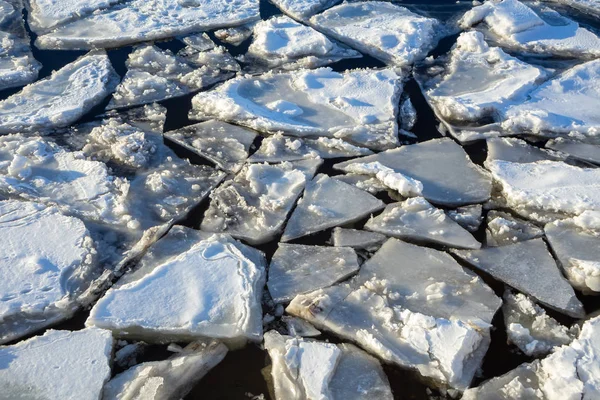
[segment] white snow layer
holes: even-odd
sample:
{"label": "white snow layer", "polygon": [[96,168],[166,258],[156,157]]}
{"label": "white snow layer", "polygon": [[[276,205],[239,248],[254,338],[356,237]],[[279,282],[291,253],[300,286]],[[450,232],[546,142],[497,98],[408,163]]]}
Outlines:
{"label": "white snow layer", "polygon": [[289,73],[267,74],[256,76],[239,77],[228,81],[214,90],[200,93],[193,98],[190,117],[194,119],[217,119],[242,125],[262,132],[274,134],[280,132],[288,135],[297,136],[340,138],[359,146],[375,149],[391,148],[398,145],[398,101],[402,90],[399,76],[392,69],[376,70],[356,70],[339,73],[327,68],[321,68],[314,70],[300,70]]}
{"label": "white snow layer", "polygon": [[430,50],[434,47],[443,29],[441,24],[435,19],[424,17],[414,13],[403,7],[386,2],[376,1],[365,1],[353,3],[344,3],[329,9],[321,14],[313,16],[310,20],[310,24],[320,31],[362,52],[370,55],[388,64],[403,67],[407,67],[425,57]]}

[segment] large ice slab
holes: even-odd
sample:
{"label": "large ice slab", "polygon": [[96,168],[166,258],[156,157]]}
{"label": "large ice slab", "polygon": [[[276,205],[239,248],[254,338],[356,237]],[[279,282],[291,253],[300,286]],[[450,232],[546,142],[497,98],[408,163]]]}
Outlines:
{"label": "large ice slab", "polygon": [[[600,226],[593,228],[585,226],[584,220],[591,213],[587,212],[576,218],[553,222],[546,225],[544,229],[547,238],[562,268],[572,285],[583,292],[594,294],[600,292]],[[600,220],[600,212],[595,212],[597,220]]]}
{"label": "large ice slab", "polygon": [[421,196],[400,202],[388,205],[382,213],[368,221],[365,225],[365,229],[401,239],[412,241],[434,243],[456,248],[479,249],[482,245],[470,233],[446,215],[444,211],[433,206]]}
{"label": "large ice slab", "polygon": [[600,144],[591,144],[567,139],[561,137],[548,141],[545,146],[550,149],[568,154],[571,158],[578,160],[595,164],[600,166]]}
{"label": "large ice slab", "polygon": [[92,52],[55,72],[50,77],[27,86],[20,92],[15,94],[0,102],[0,133],[25,132],[39,132],[48,131],[54,128],[64,127],[74,122],[99,103],[112,91],[117,82],[118,77],[105,53],[101,52]]}
{"label": "large ice slab", "polygon": [[3,398],[8,399],[30,398],[41,399],[97,400],[101,398],[103,385],[109,380],[111,374],[110,361],[112,354],[113,340],[109,331],[92,328],[74,332],[49,330],[42,336],[38,336],[11,346],[0,347],[0,384]]}
{"label": "large ice slab", "polygon": [[316,139],[291,137],[276,133],[274,135],[264,138],[259,149],[249,158],[248,162],[271,162],[294,161],[309,158],[315,158],[319,157],[324,159],[370,155],[372,151],[366,148],[355,146],[340,139],[323,137]]}
{"label": "large ice slab", "polygon": [[248,341],[260,341],[262,337],[262,312],[261,305],[262,291],[265,281],[265,260],[263,254],[224,235],[213,235],[182,227],[174,227],[168,234],[148,250],[135,271],[124,276],[94,306],[85,325],[110,329],[118,337],[144,340],[148,342],[167,343],[173,341],[190,341],[205,338],[215,338],[235,347]]}
{"label": "large ice slab", "polygon": [[512,216],[511,214],[495,210],[491,210],[487,215],[486,238],[486,246],[493,247],[534,239],[544,235],[543,230],[530,222]]}
{"label": "large ice slab", "polygon": [[135,366],[115,376],[104,386],[103,395],[103,400],[139,399],[150,400],[167,400],[184,398],[195,385],[214,367],[220,363],[228,352],[227,347],[219,342],[213,341],[211,342],[194,342],[185,347],[182,351],[163,361],[146,362]]}
{"label": "large ice slab", "polygon": [[248,129],[215,120],[211,120],[205,122],[187,126],[173,131],[165,132],[165,137],[186,148],[213,162],[220,168],[227,172],[236,173],[242,168],[244,162],[248,157],[250,147],[258,134]]}
{"label": "large ice slab", "polygon": [[561,324],[553,318],[548,315],[545,310],[537,305],[528,297],[520,293],[514,294],[507,290],[504,295],[504,303],[502,308],[507,331],[508,341],[514,344],[524,353],[529,356],[539,357],[548,354],[557,346],[567,345],[577,336],[578,330],[577,325],[570,329]]}
{"label": "large ice slab", "polygon": [[342,139],[357,145],[379,150],[398,146],[398,102],[401,92],[400,78],[392,69],[376,70],[355,70],[339,73],[327,68],[320,68],[315,70],[302,70],[286,73],[239,77],[228,81],[214,90],[200,93],[193,98],[190,117],[198,120],[218,119],[246,126],[259,131],[273,134],[281,132],[287,135],[303,137],[325,137]]}
{"label": "large ice slab", "polygon": [[576,296],[571,286],[563,276],[559,268],[549,252],[543,239],[540,238],[499,247],[491,247],[478,250],[453,250],[453,253],[476,268],[488,273],[493,277],[532,297],[541,303],[558,311],[574,317],[581,317],[585,315],[583,306]]}
{"label": "large ice slab", "polygon": [[300,21],[306,20],[312,16],[326,9],[340,1],[338,0],[269,0],[274,4],[282,11],[293,18]]}
{"label": "large ice slab", "polygon": [[359,269],[357,255],[352,248],[342,247],[314,246],[280,243],[271,261],[269,268],[269,275],[267,286],[274,301],[280,303],[292,300],[295,296],[333,285],[355,274]]}
{"label": "large ice slab", "polygon": [[436,139],[383,152],[378,154],[344,162],[334,165],[336,169],[346,171],[352,164],[377,162],[393,170],[422,183],[423,187],[422,196],[432,203],[450,206],[459,206],[487,201],[490,197],[491,187],[491,178],[480,168],[471,162],[464,150],[452,140],[446,139]]}
{"label": "large ice slab", "polygon": [[594,399],[600,397],[600,372],[598,368],[600,357],[600,317],[596,317],[585,322],[577,339],[567,346],[563,346],[557,349],[545,359],[523,364],[504,375],[490,380],[475,388],[465,391],[463,400],[506,400],[537,399],[549,400],[580,399]]}
{"label": "large ice slab", "polygon": [[358,250],[375,251],[388,239],[385,235],[373,232],[351,229],[337,227],[332,230],[332,241],[335,247],[350,247]]}
{"label": "large ice slab", "polygon": [[517,0],[502,0],[501,2],[489,1],[468,11],[458,23],[464,28],[474,27],[483,31],[491,39],[503,46],[511,49],[548,56],[579,57],[594,58],[600,56],[600,38],[590,31],[580,26],[574,21],[562,16],[550,8],[532,5],[533,9]]}
{"label": "large ice slab", "polygon": [[276,69],[291,70],[306,68],[316,68],[350,58],[358,58],[363,57],[360,53],[330,39],[323,34],[308,26],[303,25],[286,16],[277,16],[255,24],[253,40],[242,60],[247,66],[246,70],[257,71],[267,71]]}
{"label": "large ice slab", "polygon": [[255,0],[203,0],[183,1],[161,0],[133,0],[123,4],[119,4],[88,16],[55,28],[45,35],[38,37],[35,45],[44,49],[84,49],[110,47],[116,47],[138,42],[156,40],[223,27],[239,25],[259,19],[259,2]]}
{"label": "large ice slab", "polygon": [[364,53],[379,59],[388,64],[403,67],[407,67],[426,56],[435,45],[442,29],[441,25],[437,20],[418,15],[401,6],[381,1],[363,1],[354,3],[346,3],[333,7],[318,15],[313,16],[310,20],[310,24],[322,32]]}
{"label": "large ice slab", "polygon": [[328,399],[337,400],[356,400],[368,397],[385,400],[393,399],[389,383],[379,361],[353,345],[347,344],[334,344],[281,335],[275,331],[265,333],[265,346],[271,359],[272,365],[271,372],[276,400]]}
{"label": "large ice slab", "polygon": [[198,91],[204,88],[232,77],[239,69],[239,65],[223,47],[217,47],[204,51],[199,51],[190,46],[186,47],[177,54],[173,54],[170,50],[163,50],[153,45],[141,45],[129,54],[126,64],[128,70],[122,81],[117,87],[112,99],[107,108],[112,109],[141,105],[181,96]]}
{"label": "large ice slab", "polygon": [[321,159],[310,159],[293,163],[285,163],[272,165],[266,164],[248,164],[231,180],[225,182],[210,194],[211,202],[201,224],[201,229],[210,232],[223,232],[252,244],[262,244],[271,240],[282,231],[288,215],[305,188],[307,180],[311,179],[321,162]]}
{"label": "large ice slab", "polygon": [[307,184],[304,194],[290,218],[287,224],[281,240],[285,242],[330,228],[358,221],[383,208],[385,203],[368,193],[326,175],[320,174]]}
{"label": "large ice slab", "polygon": [[37,79],[41,64],[35,60],[32,54],[30,46],[30,39],[25,28],[22,15],[23,5],[22,0],[0,0],[0,91],[10,88],[25,85]]}
{"label": "large ice slab", "polygon": [[27,5],[29,18],[28,22],[32,30],[38,34],[45,33],[54,27],[89,15],[100,10],[108,8],[112,5],[124,1],[122,0],[28,0]]}

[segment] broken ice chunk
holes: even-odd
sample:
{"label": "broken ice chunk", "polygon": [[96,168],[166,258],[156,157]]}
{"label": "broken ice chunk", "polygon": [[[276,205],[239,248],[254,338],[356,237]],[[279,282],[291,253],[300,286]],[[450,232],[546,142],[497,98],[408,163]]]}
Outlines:
{"label": "broken ice chunk", "polygon": [[597,2],[597,0],[543,0],[546,1],[564,4],[574,8],[578,9],[583,12],[589,14],[594,14],[600,17],[600,3]]}
{"label": "broken ice chunk", "polygon": [[421,16],[412,12],[405,8],[387,2],[377,1],[365,1],[353,3],[344,3],[329,9],[321,14],[313,16],[310,20],[310,24],[320,31],[364,53],[372,56],[388,64],[403,67],[407,67],[426,56],[429,51],[434,47],[440,34],[441,26],[437,20]]}
{"label": "broken ice chunk", "polygon": [[7,399],[17,399],[21,398],[50,399],[97,400],[101,398],[103,385],[109,380],[111,375],[110,360],[112,354],[113,340],[109,331],[93,328],[73,332],[49,330],[43,336],[37,336],[10,346],[0,347],[0,385],[2,389],[1,396]]}
{"label": "broken ice chunk", "polygon": [[312,16],[330,7],[338,2],[340,0],[272,0],[271,2],[277,6],[281,11],[293,18],[300,21],[308,20]]}
{"label": "broken ice chunk", "polygon": [[374,176],[359,174],[346,174],[344,175],[337,175],[333,176],[334,179],[339,180],[343,182],[354,186],[360,189],[368,192],[375,195],[381,192],[388,191],[390,189]]}
{"label": "broken ice chunk", "polygon": [[413,197],[422,195],[423,188],[423,184],[419,181],[394,170],[376,161],[377,162],[363,163],[358,162],[349,164],[343,169],[346,172],[363,175],[370,175],[375,177],[384,186],[399,193],[402,197]]}
{"label": "broken ice chunk", "polygon": [[450,218],[469,231],[474,232],[478,230],[483,220],[482,211],[483,208],[481,204],[461,207],[459,207],[453,210],[448,210],[447,214]]}
{"label": "broken ice chunk", "polygon": [[495,247],[529,240],[542,237],[544,233],[542,229],[527,221],[512,216],[511,214],[494,210],[490,210],[487,217],[486,238],[486,245],[489,247]]}
{"label": "broken ice chunk", "polygon": [[451,139],[436,139],[383,152],[378,154],[344,162],[334,165],[336,169],[346,171],[352,168],[352,164],[358,163],[362,164],[376,162],[417,181],[423,185],[422,195],[429,201],[436,204],[451,206],[456,206],[484,202],[490,198],[491,186],[491,177],[480,168],[471,162],[464,150]]}
{"label": "broken ice chunk", "polygon": [[194,342],[185,347],[182,351],[163,361],[146,362],[135,366],[122,373],[118,374],[105,385],[102,399],[107,400],[130,399],[159,400],[172,400],[184,398],[199,381],[213,368],[223,360],[228,350],[226,346],[219,342],[213,341],[208,343],[200,342]]}
{"label": "broken ice chunk", "polygon": [[417,121],[417,111],[414,106],[410,98],[407,96],[402,102],[400,108],[399,116],[400,120],[400,128],[405,131],[410,131],[415,125]]}
{"label": "broken ice chunk", "polygon": [[350,247],[358,250],[375,251],[387,240],[386,236],[378,233],[337,227],[332,230],[332,239],[334,246],[341,247]]}
{"label": "broken ice chunk", "polygon": [[308,246],[304,245],[280,243],[271,261],[267,286],[274,301],[278,303],[288,302],[297,295],[313,291],[322,288],[330,286],[351,276],[359,270],[357,255],[352,248],[321,246]]}
{"label": "broken ice chunk", "polygon": [[64,127],[74,122],[103,100],[114,88],[119,77],[114,70],[106,53],[102,52],[92,52],[67,65],[47,78],[27,86],[20,92],[11,96],[0,102],[0,133],[23,132],[44,132],[60,127]]}
{"label": "broken ice chunk", "polygon": [[444,252],[411,244],[395,239],[389,239],[372,258],[365,262],[355,280],[373,290],[385,289],[390,307],[397,306],[437,318],[458,319],[483,328],[490,326],[493,317],[502,302],[487,285],[474,274],[460,266],[451,256]]}
{"label": "broken ice chunk", "polygon": [[115,349],[114,362],[117,367],[125,369],[137,364],[137,357],[143,354],[146,348],[147,344],[144,342],[139,342],[129,343],[124,340],[118,340],[116,345],[119,350]]}
{"label": "broken ice chunk", "polygon": [[568,154],[571,157],[578,160],[595,164],[600,165],[600,144],[590,144],[561,138],[557,138],[547,142],[546,145],[547,148]]}
{"label": "broken ice chunk", "polygon": [[557,346],[567,345],[577,336],[578,330],[577,325],[570,329],[562,325],[553,318],[547,315],[545,310],[537,305],[526,296],[522,294],[513,294],[507,290],[504,295],[503,313],[509,342],[513,343],[524,353],[529,356],[539,357],[544,356],[552,351]]}
{"label": "broken ice chunk", "polygon": [[248,129],[225,123],[220,121],[212,120],[184,127],[174,131],[166,132],[164,136],[178,144],[185,147],[215,163],[220,168],[228,172],[237,173],[242,167],[244,162],[248,157],[249,149],[257,135],[256,133]]}
{"label": "broken ice chunk", "polygon": [[265,333],[265,347],[269,353],[272,363],[271,373],[274,383],[275,399],[282,400],[321,399],[344,400],[356,400],[368,397],[389,400],[393,398],[388,381],[379,362],[356,347],[349,344],[334,344],[281,335],[275,331]]}
{"label": "broken ice chunk", "polygon": [[557,161],[564,160],[566,157],[561,153],[532,146],[523,140],[515,138],[493,138],[487,140],[487,153],[486,164],[496,160],[500,160],[518,163],[532,163],[537,161],[550,160]]}
{"label": "broken ice chunk", "polygon": [[[581,225],[578,220],[581,218],[569,219],[555,222],[547,224],[544,229],[549,242],[561,266],[567,277],[573,286],[582,292],[594,294],[600,292],[600,226],[593,230]],[[584,217],[592,212],[582,213],[582,217]],[[600,215],[599,211],[594,214]]]}
{"label": "broken ice chunk", "polygon": [[540,238],[499,247],[491,247],[478,250],[452,250],[453,253],[476,268],[485,272],[497,279],[532,297],[541,303],[560,312],[576,318],[584,316],[585,312],[581,303],[577,298],[572,288],[562,274],[548,250],[543,240]]}
{"label": "broken ice chunk", "polygon": [[37,79],[41,64],[35,60],[32,54],[30,46],[30,39],[25,28],[22,14],[23,6],[22,0],[0,0],[0,91],[6,89],[24,85],[29,83]]}
{"label": "broken ice chunk", "polygon": [[195,50],[199,52],[202,52],[214,49],[216,45],[205,32],[197,34],[187,35],[179,38],[180,41],[190,48],[186,50],[188,51]]}
{"label": "broken ice chunk", "polygon": [[275,69],[290,70],[305,68],[315,68],[323,66],[349,58],[358,58],[363,57],[360,53],[334,41],[312,28],[299,23],[286,16],[277,16],[268,20],[259,22],[254,28],[254,38],[242,60],[253,71],[266,71]]}
{"label": "broken ice chunk", "polygon": [[278,133],[274,135],[264,138],[258,151],[249,158],[249,162],[271,162],[292,161],[319,157],[324,159],[344,157],[353,157],[372,154],[371,150],[364,148],[355,146],[340,139],[323,137],[316,139],[288,137]]}
{"label": "broken ice chunk", "polygon": [[190,118],[202,120],[214,118],[246,126],[259,131],[273,134],[279,132],[288,135],[303,137],[326,137],[343,139],[356,145],[376,149],[394,148],[398,143],[397,133],[398,129],[397,115],[401,86],[399,77],[392,69],[376,70],[355,70],[339,73],[327,68],[320,68],[315,70],[302,70],[286,73],[239,77],[228,81],[214,90],[200,93],[193,98],[193,107],[190,113]]}
{"label": "broken ice chunk", "polygon": [[288,316],[283,316],[281,319],[286,325],[289,335],[293,336],[308,337],[313,337],[318,336],[322,333],[319,331],[311,324],[302,319],[294,317]]}
{"label": "broken ice chunk", "polygon": [[84,49],[110,47],[116,47],[138,42],[157,40],[185,34],[247,23],[260,19],[258,0],[220,0],[200,1],[196,0],[186,1],[158,0],[132,0],[92,14],[88,16],[55,28],[47,34],[38,37],[36,44],[41,49]]}
{"label": "broken ice chunk", "polygon": [[241,44],[246,40],[252,36],[254,28],[258,22],[258,21],[250,23],[239,26],[221,29],[214,31],[215,37],[221,41],[235,46],[239,46]]}
{"label": "broken ice chunk", "polygon": [[579,26],[576,22],[562,16],[552,9],[533,5],[531,8],[517,0],[504,0],[500,1],[489,1],[468,11],[459,22],[462,28],[475,27],[483,32],[491,39],[505,47],[516,50],[550,56],[575,57],[583,57],[592,58],[600,56],[600,38],[588,30]]}
{"label": "broken ice chunk", "polygon": [[365,225],[365,229],[401,239],[434,243],[459,248],[478,249],[482,246],[471,234],[446,215],[444,211],[432,206],[428,201],[421,197],[417,197],[398,203],[388,205],[382,213],[368,221]]}
{"label": "broken ice chunk", "polygon": [[532,219],[544,222],[561,217],[578,215],[587,210],[593,210],[600,211],[600,168],[582,168],[569,165],[563,162],[547,161],[541,161],[530,163],[517,163],[498,160],[486,163],[486,167],[490,170],[500,193],[507,206],[520,215]]}
{"label": "broken ice chunk", "polygon": [[28,12],[28,22],[32,30],[39,35],[47,32],[52,28],[83,17],[107,8],[114,4],[122,2],[124,0],[30,0],[27,2]]}
{"label": "broken ice chunk", "polygon": [[[206,56],[203,52],[199,52],[191,47],[182,55],[174,55],[170,50],[162,50],[152,45],[142,45],[129,54],[126,64],[128,71],[116,90],[107,109],[113,109],[140,105],[186,95],[232,77],[239,67],[223,47],[207,50],[208,57],[224,58],[226,62],[204,63],[195,62],[199,55]],[[189,53],[195,57],[185,57]]]}
{"label": "broken ice chunk", "polygon": [[366,192],[323,174],[320,174],[307,184],[303,197],[298,203],[287,224],[281,240],[285,242],[321,231],[330,228],[351,223],[358,221],[383,208],[385,203]]}
{"label": "broken ice chunk", "polygon": [[558,348],[550,355],[544,359],[523,364],[506,374],[483,383],[481,386],[467,390],[463,395],[463,400],[510,400],[533,399],[556,400],[595,399],[600,397],[600,372],[598,368],[599,363],[600,345],[598,338],[600,334],[600,317],[596,317],[585,322],[577,339],[569,345]]}
{"label": "broken ice chunk", "polygon": [[[530,133],[536,135],[553,137],[559,135],[568,135],[578,140],[599,144],[598,132],[600,128],[600,116],[597,112],[597,104],[600,98],[600,82],[597,78],[600,74],[600,60],[589,61],[589,62],[577,65],[541,85],[529,94],[529,99],[525,102],[513,105],[508,109],[502,127],[507,132],[517,134]],[[600,43],[595,47],[600,50]]]}
{"label": "broken ice chunk", "polygon": [[210,205],[204,216],[201,226],[202,230],[210,232],[223,232],[246,241],[251,244],[261,244],[269,241],[283,230],[286,219],[305,187],[307,180],[313,176],[321,162],[321,159],[311,159],[304,161],[274,165],[264,164],[251,164],[244,166],[234,179],[225,182],[210,194],[211,201]]}
{"label": "broken ice chunk", "polygon": [[262,339],[262,314],[261,305],[262,291],[265,281],[265,260],[263,254],[224,235],[212,235],[181,227],[174,227],[167,235],[156,243],[141,260],[137,269],[120,280],[95,304],[85,325],[103,327],[112,330],[116,336],[153,342],[166,343],[174,341],[190,341],[202,338],[217,338],[232,346],[243,345],[247,340],[258,341]]}

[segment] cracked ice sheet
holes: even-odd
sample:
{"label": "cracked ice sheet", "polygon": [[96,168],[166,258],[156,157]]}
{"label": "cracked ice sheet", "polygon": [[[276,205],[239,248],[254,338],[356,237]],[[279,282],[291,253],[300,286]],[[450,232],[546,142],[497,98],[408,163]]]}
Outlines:
{"label": "cracked ice sheet", "polygon": [[31,52],[30,43],[30,39],[25,28],[22,13],[23,5],[22,0],[0,0],[0,91],[6,89],[24,85],[29,83],[37,79],[41,64],[35,60]]}
{"label": "cracked ice sheet", "polygon": [[353,345],[347,344],[334,344],[282,335],[275,331],[270,331],[265,334],[265,346],[271,359],[272,365],[271,375],[273,379],[275,398],[279,400],[321,399],[344,400],[357,400],[367,398],[374,398],[384,400],[391,400],[393,397],[389,383],[379,361]]}
{"label": "cracked ice sheet", "polygon": [[472,162],[462,148],[451,139],[444,138],[431,140],[417,144],[405,146],[373,155],[348,161],[334,165],[334,169],[346,171],[352,168],[352,164],[377,162],[395,171],[415,180],[420,181],[423,186],[422,196],[432,203],[449,206],[459,206],[487,201],[490,197],[491,187],[491,178],[486,172]]}
{"label": "cracked ice sheet", "polygon": [[387,2],[375,1],[346,3],[333,7],[318,15],[313,16],[310,20],[310,24],[320,31],[364,53],[372,56],[388,64],[403,67],[408,67],[426,56],[429,51],[434,48],[443,28],[439,21],[421,16],[412,12],[405,8]]}
{"label": "cracked ice sheet", "polygon": [[356,273],[360,269],[356,252],[351,248],[324,246],[312,246],[293,244],[279,243],[277,250],[274,254],[269,267],[269,275],[267,286],[274,301],[278,303],[288,302],[298,295],[327,287],[344,280]]}
{"label": "cracked ice sheet", "polygon": [[80,18],[85,17],[99,10],[107,8],[112,5],[126,0],[27,0],[27,7],[29,15],[28,22],[34,32],[39,35],[47,32],[52,28]]}
{"label": "cracked ice sheet", "polygon": [[539,7],[532,5],[535,9],[531,8],[517,0],[504,0],[500,2],[489,1],[468,11],[459,21],[459,25],[465,29],[472,27],[482,31],[490,39],[509,49],[548,56],[594,58],[600,56],[600,38],[588,30],[581,27],[575,22],[546,7]]}
{"label": "cracked ice sheet", "polygon": [[286,16],[277,16],[267,20],[258,22],[254,28],[254,38],[246,53],[240,60],[248,65],[248,70],[260,72],[279,69],[288,71],[305,68],[311,69],[334,63],[344,59],[363,57],[360,53],[334,41],[312,28],[299,23]]}
{"label": "cracked ice sheet", "polygon": [[323,137],[316,139],[288,137],[276,132],[273,136],[266,137],[262,140],[260,148],[247,160],[250,162],[272,162],[293,161],[311,158],[322,158],[324,159],[346,157],[353,157],[374,154],[371,150],[353,145],[340,139]]}
{"label": "cracked ice sheet", "polygon": [[189,343],[181,352],[177,353],[166,360],[141,363],[115,376],[105,385],[102,399],[107,400],[135,399],[154,400],[183,399],[203,377],[213,368],[221,362],[228,352],[227,347],[218,341],[206,342],[197,342]]}
{"label": "cracked ice sheet", "polygon": [[233,240],[229,235],[216,235],[177,226],[148,250],[134,271],[122,277],[94,306],[86,323],[87,326],[97,326],[112,330],[114,335],[118,337],[157,343],[182,342],[210,338],[222,340],[229,346],[237,347],[242,346],[249,340],[259,342],[262,338],[262,318],[261,299],[266,276],[266,263],[263,253]]}
{"label": "cracked ice sheet", "polygon": [[465,391],[463,400],[513,400],[530,399],[553,400],[566,400],[595,399],[600,397],[600,342],[600,316],[584,322],[579,337],[569,345],[558,348],[545,359],[523,364],[506,374],[483,383],[481,386]]}
{"label": "cracked ice sheet", "polygon": [[56,128],[67,126],[76,121],[98,104],[113,90],[118,81],[118,76],[114,70],[106,53],[102,52],[91,52],[57,71],[47,78],[27,86],[21,91],[0,102],[0,134],[19,132],[46,132]]}
{"label": "cracked ice sheet", "polygon": [[122,46],[137,42],[157,40],[195,32],[240,25],[260,19],[258,0],[189,0],[183,1],[161,0],[133,0],[121,5],[115,5],[105,10],[55,28],[50,32],[37,38],[36,45],[42,49],[54,49],[71,50]]}
{"label": "cracked ice sheet", "polygon": [[269,0],[274,4],[284,13],[299,21],[303,21],[307,20],[312,16],[332,6],[341,0]]}
{"label": "cracked ice sheet", "polygon": [[107,108],[108,110],[145,104],[181,96],[201,90],[206,87],[231,78],[241,68],[224,47],[217,47],[204,51],[198,51],[193,46],[188,46],[175,55],[169,50],[164,50],[152,45],[141,45],[129,54],[126,64],[128,70],[122,81],[117,87]]}
{"label": "cracked ice sheet", "polygon": [[285,242],[338,226],[356,222],[384,208],[385,204],[380,200],[366,192],[344,182],[331,178],[324,174],[320,174],[306,185],[306,189],[302,198],[293,212],[287,224],[281,241]]}
{"label": "cracked ice sheet", "polygon": [[307,159],[307,160],[277,164],[248,164],[232,179],[225,182],[210,194],[211,201],[208,209],[205,213],[201,225],[201,229],[208,232],[214,232],[227,233],[234,237],[245,241],[251,244],[262,244],[270,241],[282,231],[288,215],[305,188],[306,182],[312,178],[321,164],[322,159]]}
{"label": "cracked ice sheet", "polygon": [[480,126],[480,121],[497,120],[510,105],[523,102],[528,94],[550,76],[550,71],[528,64],[507,54],[499,47],[490,47],[484,40],[483,34],[475,31],[461,34],[449,56],[444,56],[425,65],[425,70],[417,76],[427,99],[437,115],[444,123],[452,135],[462,142],[468,142],[486,137],[499,135],[494,124],[490,125],[489,133],[486,127],[490,122]]}
{"label": "cracked ice sheet", "polygon": [[227,172],[236,173],[243,167],[244,162],[248,157],[249,151],[252,144],[257,135],[254,131],[220,121],[214,120],[204,122],[188,126],[172,131],[164,133],[164,136],[170,140],[184,147],[213,162],[220,168]]}
{"label": "cracked ice sheet", "polygon": [[514,344],[524,353],[529,356],[539,357],[544,356],[551,352],[557,346],[567,345],[576,337],[579,332],[579,328],[576,324],[570,329],[562,325],[553,318],[548,315],[545,310],[537,305],[528,297],[520,293],[514,294],[507,290],[504,295],[504,303],[502,307],[508,337],[508,341]]}
{"label": "cracked ice sheet", "polygon": [[487,273],[496,279],[501,281],[530,296],[540,302],[557,311],[576,318],[582,317],[586,314],[583,306],[577,298],[573,289],[564,276],[549,252],[543,239],[538,238],[533,240],[497,247],[491,247],[478,250],[452,250],[452,253],[459,257],[474,267]]}
{"label": "cracked ice sheet", "polygon": [[0,347],[0,384],[2,388],[2,397],[9,399],[29,398],[34,399],[58,399],[97,400],[101,398],[103,385],[109,380],[111,375],[110,360],[112,354],[113,340],[109,331],[93,328],[73,332],[50,330],[41,336],[37,336],[10,346]]}
{"label": "cracked ice sheet", "polygon": [[400,78],[392,69],[376,70],[356,70],[339,73],[327,68],[320,68],[315,70],[301,70],[288,73],[269,73],[253,77],[239,77],[228,81],[214,90],[200,93],[193,98],[190,118],[199,120],[218,119],[246,126],[259,131],[272,134],[279,133],[301,137],[318,137],[339,138],[356,145],[378,150],[396,147],[398,143],[398,104],[402,89]]}
{"label": "cracked ice sheet", "polygon": [[411,241],[434,243],[456,248],[473,249],[479,249],[482,245],[471,234],[448,216],[444,211],[433,206],[422,197],[416,197],[399,203],[389,204],[382,213],[368,221],[365,225],[365,229],[401,239]]}

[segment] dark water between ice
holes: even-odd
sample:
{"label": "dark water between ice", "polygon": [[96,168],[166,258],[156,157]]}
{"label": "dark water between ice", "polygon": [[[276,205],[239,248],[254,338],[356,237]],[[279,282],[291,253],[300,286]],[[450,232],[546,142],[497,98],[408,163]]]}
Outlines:
{"label": "dark water between ice", "polygon": [[[249,345],[245,349],[229,352],[225,360],[207,374],[186,398],[207,400],[248,399],[255,395],[263,394],[266,399],[271,399],[267,382],[263,371],[269,364],[267,352],[254,345]],[[500,375],[531,359],[506,344],[505,325],[500,310],[493,321],[492,342],[483,364],[482,373],[475,383]],[[391,366],[384,366],[396,399],[422,399],[437,398],[440,394],[430,390],[410,373]],[[472,6],[471,1],[437,0],[412,0],[395,2],[414,11],[446,21],[457,18]],[[413,79],[404,86],[418,112],[418,121],[412,131],[418,136],[417,142],[443,136],[437,130],[438,122]],[[39,79],[43,78],[86,53],[85,51],[41,51],[33,47],[33,54],[43,65]],[[165,131],[176,129],[194,123],[187,118],[193,94],[159,103],[168,109]],[[569,8],[553,5],[559,12],[572,18],[587,28],[600,34],[600,21]],[[332,64],[332,68],[337,71],[368,67],[384,67],[383,63],[368,56],[358,59],[353,59]],[[114,69],[122,76],[126,73],[125,62],[133,47],[126,47],[108,51]],[[487,156],[484,141],[463,147],[474,162],[481,165]],[[74,318],[51,328],[74,330],[83,329],[89,312],[81,311]],[[137,362],[166,359],[170,354],[165,346],[151,346]],[[208,205],[206,201],[198,206],[182,224],[198,229],[203,214]],[[193,163],[206,164],[211,163],[185,149],[167,141],[168,145],[181,157],[190,159]],[[442,39],[438,46],[430,55],[438,56],[445,53],[452,47],[458,34]],[[294,242],[306,244],[323,244],[330,238],[330,230]],[[578,295],[588,313],[600,310],[600,298]],[[263,19],[280,14],[279,10],[265,0],[261,0],[261,15]],[[157,42],[157,46],[177,52],[184,46],[178,41]],[[236,47],[224,44],[233,56],[245,53],[250,42],[247,41]],[[341,160],[326,160],[318,173],[339,174],[331,166]],[[485,275],[484,279],[501,297],[504,290],[504,285]],[[109,99],[87,114],[81,122],[89,120],[102,113]],[[277,241],[258,247],[270,258],[277,247]],[[574,320],[547,309],[549,315],[566,324],[572,324]],[[0,91],[0,100],[20,90],[20,88]],[[482,229],[474,235],[481,242],[485,235]],[[320,338],[336,342],[336,338],[327,335]],[[209,31],[209,36],[217,43],[221,44]],[[379,197],[386,202],[393,202],[387,197]],[[365,220],[355,224],[360,228]],[[36,36],[30,32],[33,41]],[[123,372],[115,369],[113,373]],[[265,312],[273,312],[265,308]],[[31,336],[42,334],[38,332]]]}

